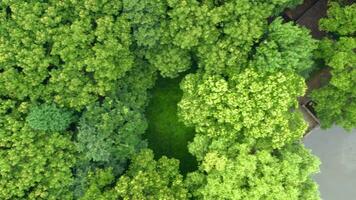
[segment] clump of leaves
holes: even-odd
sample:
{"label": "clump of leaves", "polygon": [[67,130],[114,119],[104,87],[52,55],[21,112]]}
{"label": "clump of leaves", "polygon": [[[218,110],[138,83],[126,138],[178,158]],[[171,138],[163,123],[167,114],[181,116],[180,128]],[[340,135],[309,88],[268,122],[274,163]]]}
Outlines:
{"label": "clump of leaves", "polygon": [[175,159],[170,159],[165,156],[161,157],[158,161],[154,160],[154,155],[152,151],[147,149],[142,151],[134,157],[128,171],[125,175],[121,176],[115,188],[116,191],[119,197],[123,199],[152,199],[183,200],[188,199],[188,192],[183,181],[183,176],[179,172],[179,161]]}
{"label": "clump of leaves", "polygon": [[187,126],[195,126],[196,132],[206,134],[212,137],[223,137],[234,135],[237,137],[258,139],[263,146],[272,146],[276,148],[283,146],[283,145],[301,137],[305,130],[306,126],[299,112],[291,112],[291,108],[296,109],[297,105],[297,97],[303,95],[305,91],[304,79],[294,73],[289,72],[267,73],[261,73],[254,69],[246,69],[245,71],[232,77],[227,80],[223,77],[217,75],[213,76],[202,73],[190,74],[181,82],[181,88],[183,91],[183,96],[178,105],[180,117]]}
{"label": "clump of leaves", "polygon": [[[204,156],[200,169],[198,171],[188,174],[186,182],[193,196],[197,199],[227,199],[231,200],[260,199],[265,199],[282,200],[286,199],[297,200],[301,199],[316,200],[320,199],[317,184],[312,180],[311,175],[319,171],[318,168],[320,161],[314,156],[302,144],[293,144],[287,145],[281,149],[273,151],[265,150],[258,150],[251,154],[251,148],[244,144],[229,144],[219,139],[215,143],[219,143]],[[230,145],[227,148],[226,144]]]}
{"label": "clump of leaves", "polygon": [[330,3],[330,7],[328,10],[328,17],[320,20],[320,28],[329,32],[334,32],[340,35],[347,35],[352,34],[355,32],[356,22],[356,4],[354,4],[347,6],[342,6],[336,2],[332,2]]}
{"label": "clump of leaves", "polygon": [[144,144],[140,137],[146,129],[147,125],[146,121],[141,113],[136,110],[133,110],[120,101],[108,98],[101,104],[103,105],[96,104],[87,107],[87,109],[82,116],[79,123],[78,142],[78,150],[84,154],[84,158],[90,160],[100,162],[113,162],[113,160],[125,160],[136,152]]}
{"label": "clump of leaves", "polygon": [[356,46],[356,39],[353,34],[356,29],[356,25],[355,21],[356,17],[353,13],[356,13],[356,4],[349,6],[342,7],[336,3],[331,3],[331,7],[328,11],[328,17],[320,21],[320,25],[322,29],[327,31],[333,35],[335,40],[327,38],[323,39],[319,44],[319,48],[315,55],[318,58],[324,61],[326,65],[330,67],[332,77],[329,84],[318,90],[313,91],[311,95],[312,99],[317,103],[316,107],[316,111],[321,122],[323,128],[330,128],[334,123],[341,126],[346,129],[349,130],[356,126],[356,71],[356,56],[355,52]]}
{"label": "clump of leaves", "polygon": [[154,159],[154,155],[152,151],[148,149],[144,149],[133,157],[128,170],[125,174],[120,177],[116,182],[113,170],[112,168],[98,169],[89,172],[86,178],[86,184],[83,195],[79,199],[83,200],[100,199],[122,199],[126,200],[133,199],[154,199],[177,200],[184,200],[188,199],[188,190],[183,181],[183,177],[179,172],[179,161],[175,159],[170,159],[164,156],[157,160]]}
{"label": "clump of leaves", "polygon": [[73,113],[64,109],[59,108],[53,104],[48,105],[46,104],[42,104],[42,105],[34,107],[30,112],[26,119],[27,122],[31,128],[35,130],[48,131],[63,131],[67,129],[72,121],[73,121]]}
{"label": "clump of leaves", "polygon": [[257,47],[256,53],[253,60],[252,59],[251,64],[259,69],[266,71],[274,72],[282,70],[287,70],[295,72],[300,74],[304,74],[309,71],[313,64],[313,52],[317,47],[317,43],[311,36],[306,28],[302,28],[295,25],[291,23],[283,23],[282,18],[278,18],[270,24],[268,28],[268,32],[265,40],[263,40],[259,47]]}
{"label": "clump of leaves", "polygon": [[19,106],[14,100],[3,100],[0,97],[0,178],[0,199],[27,199],[31,200],[52,199],[72,199],[71,185],[73,184],[73,179],[72,170],[76,161],[76,150],[71,138],[71,134],[67,132],[62,133],[56,132],[49,134],[45,131],[35,131],[23,120],[22,116],[27,110],[28,102],[22,102]]}

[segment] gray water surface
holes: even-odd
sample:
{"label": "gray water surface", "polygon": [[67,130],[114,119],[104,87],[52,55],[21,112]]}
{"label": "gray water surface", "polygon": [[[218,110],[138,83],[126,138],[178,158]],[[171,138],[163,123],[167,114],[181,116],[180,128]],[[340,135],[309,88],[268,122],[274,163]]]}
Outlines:
{"label": "gray water surface", "polygon": [[305,147],[312,149],[313,154],[319,157],[322,163],[320,167],[320,173],[315,175],[314,179],[318,182],[322,200],[356,200],[356,129],[354,129],[350,132],[348,132],[339,127],[333,127],[326,130],[316,129],[304,139]]}

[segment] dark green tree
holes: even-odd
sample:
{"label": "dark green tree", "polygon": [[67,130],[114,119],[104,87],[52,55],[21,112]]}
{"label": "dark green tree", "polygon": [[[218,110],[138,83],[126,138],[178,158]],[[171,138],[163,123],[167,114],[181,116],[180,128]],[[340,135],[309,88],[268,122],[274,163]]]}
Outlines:
{"label": "dark green tree", "polygon": [[[356,67],[356,56],[355,52],[356,44],[356,38],[353,36],[356,28],[355,19],[356,8],[355,4],[349,6],[343,7],[336,3],[332,3],[331,7],[328,11],[328,17],[321,20],[320,25],[325,30],[338,35],[338,37],[334,40],[326,38],[320,42],[319,48],[316,53],[316,57],[323,60],[326,65],[330,67],[332,77],[328,85],[318,90],[313,91],[311,95],[312,99],[317,103],[316,108],[317,115],[320,118],[322,127],[326,128],[330,127],[335,123],[349,130],[356,126]],[[344,27],[339,29],[338,27]]]}
{"label": "dark green tree", "polygon": [[31,128],[35,130],[48,131],[62,131],[66,130],[69,126],[69,125],[73,120],[73,114],[70,112],[63,109],[61,109],[52,104],[49,105],[43,104],[42,105],[32,108],[26,119],[27,122]]}
{"label": "dark green tree", "polygon": [[253,59],[250,63],[251,67],[256,67],[261,70],[273,72],[278,71],[287,70],[295,72],[306,76],[313,64],[313,52],[317,47],[317,43],[309,34],[309,30],[293,25],[291,22],[287,23],[283,23],[281,18],[276,18],[268,27],[265,38],[256,49],[256,52]]}
{"label": "dark green tree", "polygon": [[[120,101],[108,99],[105,99],[102,105],[96,104],[92,106],[88,106],[86,111],[84,112],[79,124],[78,141],[78,145],[79,151],[83,153],[85,159],[89,161],[111,163],[118,165],[125,163],[127,159],[131,157],[141,147],[146,145],[141,139],[141,136],[144,132],[147,126],[147,124],[142,113],[132,110]],[[121,166],[121,172],[123,169]]]}

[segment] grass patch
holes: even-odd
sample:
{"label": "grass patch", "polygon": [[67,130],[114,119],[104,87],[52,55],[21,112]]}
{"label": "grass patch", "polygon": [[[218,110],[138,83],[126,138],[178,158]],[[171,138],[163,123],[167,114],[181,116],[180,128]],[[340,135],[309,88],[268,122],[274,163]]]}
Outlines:
{"label": "grass patch", "polygon": [[177,103],[181,100],[182,92],[179,87],[182,77],[171,79],[167,79],[160,77],[157,81],[155,86],[151,91],[152,96],[146,112],[146,116],[148,120],[148,129],[146,132],[145,136],[148,141],[149,147],[155,152],[155,156],[158,158],[164,155],[175,158],[180,160],[180,169],[183,174],[197,169],[197,162],[194,156],[189,153],[187,147],[188,142],[192,140],[195,133],[194,128],[186,127],[183,123],[179,122],[177,114]]}

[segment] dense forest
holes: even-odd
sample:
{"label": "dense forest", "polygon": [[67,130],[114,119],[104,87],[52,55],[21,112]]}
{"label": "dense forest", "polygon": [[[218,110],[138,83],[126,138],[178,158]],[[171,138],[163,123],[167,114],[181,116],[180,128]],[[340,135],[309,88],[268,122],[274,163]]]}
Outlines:
{"label": "dense forest", "polygon": [[[0,5],[0,199],[51,199],[112,200],[116,199],[139,200],[181,200],[190,199],[219,200],[320,200],[318,188],[312,177],[319,169],[320,161],[300,142],[308,127],[299,108],[298,97],[308,95],[315,103],[315,111],[324,129],[336,124],[349,130],[356,126],[356,4],[346,4],[341,1],[329,2],[327,17],[320,20],[320,28],[328,34],[319,41],[312,37],[309,30],[281,17],[283,10],[297,6],[302,0],[112,0],[1,0]],[[333,77],[321,88],[306,94],[308,79],[320,69],[328,69]]]}

